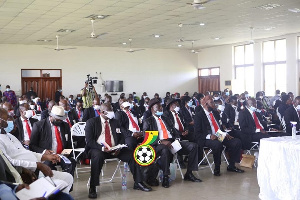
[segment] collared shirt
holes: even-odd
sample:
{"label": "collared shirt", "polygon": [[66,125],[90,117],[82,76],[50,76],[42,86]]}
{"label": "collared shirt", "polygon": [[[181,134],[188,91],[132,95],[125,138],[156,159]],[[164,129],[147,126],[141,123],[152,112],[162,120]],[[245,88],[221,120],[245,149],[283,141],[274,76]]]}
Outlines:
{"label": "collared shirt", "polygon": [[[95,115],[95,117],[99,117],[100,115],[99,116],[100,110],[98,110],[94,109]],[[99,112],[99,113],[98,114],[98,112]]]}
{"label": "collared shirt", "polygon": [[[206,136],[206,139],[210,139],[212,133],[214,136],[216,133],[214,127],[212,123],[210,114],[213,112],[208,112],[205,108],[204,110],[206,115],[211,127],[211,133]],[[216,118],[215,120],[220,130],[220,128],[218,124]]]}
{"label": "collared shirt", "polygon": [[[80,117],[77,119],[81,122],[82,121],[83,113],[82,109],[80,112]],[[78,117],[79,115],[79,111],[76,107],[76,111]]]}
{"label": "collared shirt", "polygon": [[[96,92],[92,91],[91,92],[87,89],[83,88],[81,92],[82,92],[83,108],[88,108],[93,106],[93,100],[95,97],[95,93]],[[86,96],[83,96],[84,89],[86,90]]]}
{"label": "collared shirt", "polygon": [[298,118],[299,119],[300,119],[299,114],[297,109],[293,104],[293,106],[296,111]]}
{"label": "collared shirt", "polygon": [[[164,139],[163,134],[163,133],[160,123],[159,118],[153,115],[156,121],[158,129],[159,134],[159,138],[160,140]],[[163,120],[161,120],[163,124],[164,124],[167,131],[168,137],[168,138],[172,138],[172,136],[168,130],[166,125],[165,124]]]}
{"label": "collared shirt", "polygon": [[[129,123],[129,130],[134,133],[137,132],[139,131],[135,129],[137,128],[134,128],[130,119],[127,114],[127,111],[126,110],[122,110],[124,113],[125,111],[126,116],[128,117]],[[130,114],[135,123],[138,125],[138,121],[136,117],[129,111]]]}
{"label": "collared shirt", "polygon": [[191,111],[190,107],[186,107],[186,108],[188,111],[191,117],[193,117],[193,115]]}
{"label": "collared shirt", "polygon": [[20,142],[16,137],[9,133],[5,134],[0,134],[0,148],[5,155],[12,164],[14,166],[18,166],[23,167],[32,171],[35,171],[37,166],[36,162],[41,162],[42,154],[33,152],[25,149]]}
{"label": "collared shirt", "polygon": [[[20,118],[22,122],[24,137],[24,141],[29,141],[30,140],[28,132],[26,127],[26,123],[24,118],[20,117]],[[30,122],[28,118],[27,120],[29,121],[27,121],[31,130],[32,130],[32,127]]]}
{"label": "collared shirt", "polygon": [[238,122],[238,117],[239,113],[237,109],[237,106],[233,105],[232,106],[235,111],[235,122]]}
{"label": "collared shirt", "polygon": [[[174,126],[178,131],[179,129],[179,125],[176,118],[175,112],[172,112],[171,110],[172,116],[173,114],[174,122],[175,122]],[[176,111],[179,120],[184,130],[184,126],[177,112]]]}
{"label": "collared shirt", "polygon": [[[246,107],[250,113],[254,121],[255,121],[254,118],[253,113],[255,112],[251,110],[247,107]],[[259,118],[258,120],[259,124],[262,128],[265,127],[261,124]],[[260,130],[256,130],[256,132],[260,132]]]}
{"label": "collared shirt", "polygon": [[[105,122],[106,120],[101,116],[100,116],[102,128],[102,131],[98,139],[97,138],[97,143],[100,144],[104,142],[105,142],[105,124],[106,126]],[[115,146],[115,143],[114,138],[112,134],[111,125],[110,127],[109,119],[107,120],[108,122],[108,124],[110,132],[112,146],[111,147]]]}
{"label": "collared shirt", "polygon": [[[52,149],[51,149],[55,154],[57,151],[57,141],[55,132],[55,128],[53,124],[51,123],[50,118],[47,119],[50,121],[52,134]],[[60,133],[60,128],[58,125],[57,127]],[[68,136],[65,136],[66,140],[68,139]],[[61,137],[61,141],[63,142],[63,140]],[[60,136],[62,137],[61,133]]]}

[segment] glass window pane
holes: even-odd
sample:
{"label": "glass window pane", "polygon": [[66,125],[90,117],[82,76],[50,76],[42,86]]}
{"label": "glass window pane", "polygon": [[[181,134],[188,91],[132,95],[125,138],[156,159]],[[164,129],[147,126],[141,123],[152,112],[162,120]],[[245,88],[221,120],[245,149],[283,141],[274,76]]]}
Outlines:
{"label": "glass window pane", "polygon": [[236,76],[235,87],[234,85],[235,90],[234,93],[239,93],[239,94],[244,92],[245,90],[245,72],[244,67],[237,67],[236,70]]}
{"label": "glass window pane", "polygon": [[266,96],[274,96],[274,91],[276,90],[275,85],[275,66],[273,65],[265,65],[265,74],[264,72],[265,80],[265,90]]}
{"label": "glass window pane", "polygon": [[253,64],[254,62],[253,48],[253,44],[249,44],[251,45],[245,45],[245,64]]}
{"label": "glass window pane", "polygon": [[219,68],[212,68],[211,71],[210,75],[219,75]]}
{"label": "glass window pane", "polygon": [[282,92],[287,92],[286,89],[286,64],[277,64],[276,67],[276,89],[278,89]]}
{"label": "glass window pane", "polygon": [[263,61],[266,62],[274,62],[275,60],[274,42],[275,41],[267,41],[269,42],[264,42],[263,45]]}
{"label": "glass window pane", "polygon": [[201,69],[200,72],[200,76],[209,76],[209,69]]}
{"label": "glass window pane", "polygon": [[245,90],[243,91],[248,91],[249,95],[252,96],[254,95],[254,67],[252,66],[248,66],[250,67],[245,67]]}
{"label": "glass window pane", "polygon": [[298,58],[300,61],[300,37],[298,37]]}
{"label": "glass window pane", "polygon": [[276,51],[276,61],[285,61],[286,59],[286,40],[284,39],[282,40],[277,40],[275,43],[276,47],[275,45]]}
{"label": "glass window pane", "polygon": [[237,46],[233,49],[235,49],[234,53],[235,55],[235,65],[243,65],[244,63],[244,46]]}

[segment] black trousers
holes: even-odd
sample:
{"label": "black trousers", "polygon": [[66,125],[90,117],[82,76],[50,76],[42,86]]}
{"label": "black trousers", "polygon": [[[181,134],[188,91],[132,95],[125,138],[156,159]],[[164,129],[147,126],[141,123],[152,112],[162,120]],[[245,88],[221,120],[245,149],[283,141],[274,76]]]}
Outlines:
{"label": "black trousers", "polygon": [[[188,163],[187,170],[190,171],[197,171],[198,169],[198,148],[197,144],[190,142],[180,142],[182,149],[177,153],[180,155],[188,155]],[[163,172],[163,175],[170,175],[170,163],[172,162],[173,156],[173,155],[168,147],[162,144],[160,144],[156,146],[153,146],[155,150],[156,154],[156,158],[160,156],[160,161],[158,162]]]}
{"label": "black trousers", "polygon": [[63,159],[58,163],[54,164],[50,161],[46,161],[43,163],[47,165],[53,170],[57,170],[56,167],[58,165],[60,165],[62,169],[63,173],[64,172],[70,173],[74,178],[74,173],[76,166],[76,162],[73,158],[69,157],[68,158],[71,162],[71,164],[69,164],[65,163]]}
{"label": "black trousers", "polygon": [[238,160],[239,162],[240,155],[240,151],[242,146],[241,142],[238,138],[234,138],[230,140],[229,141],[226,137],[222,143],[220,141],[216,140],[205,140],[204,145],[204,146],[209,148],[212,149],[213,156],[216,170],[217,169],[220,168],[221,162],[221,157],[223,149],[223,145],[227,147],[226,148],[228,151],[230,157],[229,161],[229,165],[233,167]]}
{"label": "black trousers", "polygon": [[125,144],[127,144],[128,148],[134,151],[138,144],[139,143],[143,142],[143,138],[139,139],[136,138],[132,136],[125,138]]}
{"label": "black trousers", "polygon": [[256,132],[252,134],[252,140],[250,141],[255,142],[260,142],[260,139],[272,137],[268,134],[265,134],[260,132]]}
{"label": "black trousers", "polygon": [[250,146],[252,145],[248,143],[250,142],[251,144],[251,138],[247,135],[242,133],[241,131],[237,130],[231,130],[233,131],[228,132],[228,134],[235,138],[236,138],[240,139],[242,144],[242,148],[240,149],[249,149],[249,145]]}
{"label": "black trousers", "polygon": [[100,185],[99,178],[105,159],[116,158],[117,158],[124,162],[127,162],[129,166],[130,170],[133,175],[133,178],[136,183],[142,182],[143,180],[142,174],[140,168],[140,167],[135,161],[133,157],[133,152],[131,149],[127,148],[123,148],[117,156],[115,156],[109,153],[103,152],[102,150],[98,149],[91,149],[88,153],[88,155],[91,159],[91,173],[90,186],[98,186]]}

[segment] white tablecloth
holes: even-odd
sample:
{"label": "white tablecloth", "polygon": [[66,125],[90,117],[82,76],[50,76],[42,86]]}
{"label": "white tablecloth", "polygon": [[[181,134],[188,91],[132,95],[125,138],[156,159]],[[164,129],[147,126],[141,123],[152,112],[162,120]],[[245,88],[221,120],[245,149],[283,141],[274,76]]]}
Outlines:
{"label": "white tablecloth", "polygon": [[278,137],[262,139],[260,143],[260,148],[259,152],[258,165],[257,173],[258,183],[260,187],[260,191],[259,198],[263,200],[300,200],[300,136],[293,140],[291,136],[287,136],[285,137]]}

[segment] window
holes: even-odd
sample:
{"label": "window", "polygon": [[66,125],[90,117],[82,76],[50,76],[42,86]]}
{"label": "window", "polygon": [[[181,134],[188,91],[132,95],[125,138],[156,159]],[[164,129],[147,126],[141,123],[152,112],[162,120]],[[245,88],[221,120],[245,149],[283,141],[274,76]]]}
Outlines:
{"label": "window", "polygon": [[263,42],[263,54],[264,76],[264,89],[267,96],[274,96],[275,94],[275,90],[279,89],[280,91],[285,92],[286,90],[286,41],[285,39],[281,39],[279,40]]}
{"label": "window", "polygon": [[243,93],[244,91],[248,91],[248,92],[252,97],[254,94],[254,65],[253,67],[254,59],[253,48],[253,44],[249,44],[247,45],[235,46],[234,49],[234,58],[235,76],[235,80],[233,84],[233,92],[236,93]]}
{"label": "window", "polygon": [[219,70],[219,66],[218,68],[211,68],[199,69],[199,76],[209,76],[218,75],[220,74]]}

